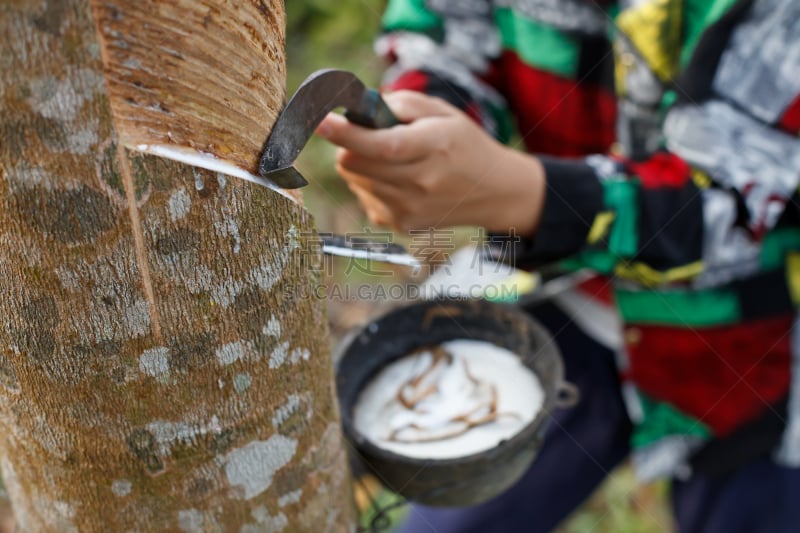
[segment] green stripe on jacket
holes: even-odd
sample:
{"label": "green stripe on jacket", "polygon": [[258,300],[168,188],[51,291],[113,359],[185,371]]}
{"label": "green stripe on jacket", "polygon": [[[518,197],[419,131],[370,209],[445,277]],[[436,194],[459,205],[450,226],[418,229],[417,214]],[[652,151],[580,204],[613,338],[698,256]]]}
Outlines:
{"label": "green stripe on jacket", "polygon": [[496,24],[500,31],[502,42],[505,49],[516,52],[525,63],[535,68],[568,78],[574,79],[577,73],[580,53],[580,40],[554,28],[543,25],[520,15],[510,8],[496,8],[495,13]]}
{"label": "green stripe on jacket", "polygon": [[691,327],[708,327],[730,325],[738,323],[742,317],[738,297],[734,291],[722,289],[692,290],[665,290],[659,291],[637,290],[632,291],[617,289],[616,296],[619,310],[624,321],[628,323],[643,324],[655,324],[682,328]]}
{"label": "green stripe on jacket", "polygon": [[382,18],[382,24],[385,31],[410,31],[423,32],[427,34],[436,33],[441,33],[443,22],[441,17],[437,14],[428,9],[425,5],[425,0],[390,0]]}

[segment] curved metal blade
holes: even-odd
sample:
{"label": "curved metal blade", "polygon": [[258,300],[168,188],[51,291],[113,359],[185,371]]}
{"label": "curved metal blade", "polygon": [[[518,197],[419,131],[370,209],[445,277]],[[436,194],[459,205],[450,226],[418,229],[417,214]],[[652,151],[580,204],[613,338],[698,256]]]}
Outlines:
{"label": "curved metal blade", "polygon": [[312,73],[301,85],[285,106],[271,132],[264,149],[259,166],[259,174],[285,188],[297,188],[307,184],[306,180],[291,168],[300,152],[324,117],[331,111],[339,107],[351,108],[357,106],[366,89],[365,85],[351,72],[333,69],[324,69]]}

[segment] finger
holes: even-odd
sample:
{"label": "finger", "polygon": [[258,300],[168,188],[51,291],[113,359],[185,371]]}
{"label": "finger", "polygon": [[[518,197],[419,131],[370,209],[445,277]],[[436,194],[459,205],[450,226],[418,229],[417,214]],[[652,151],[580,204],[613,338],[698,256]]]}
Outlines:
{"label": "finger", "polygon": [[443,117],[450,116],[462,112],[441,98],[429,96],[419,92],[406,90],[401,90],[383,94],[384,100],[395,115],[402,122],[409,123],[423,118],[436,116]]}
{"label": "finger", "polygon": [[371,176],[359,173],[337,164],[336,167],[337,172],[351,189],[358,189],[369,193],[384,202],[390,201],[403,194],[408,194],[407,187],[399,186],[391,182],[386,182],[375,179]]}
{"label": "finger", "polygon": [[358,198],[361,205],[372,221],[384,225],[396,227],[398,220],[408,214],[409,193],[407,188],[399,187],[381,182],[362,175],[350,172],[345,169],[340,169],[340,174],[344,179],[350,189]]}
{"label": "finger", "polygon": [[378,184],[384,184],[396,187],[407,188],[413,185],[425,175],[424,164],[420,162],[402,163],[389,163],[385,161],[366,158],[347,150],[340,150],[337,154],[337,169],[340,173],[345,172],[362,177]]}
{"label": "finger", "polygon": [[431,226],[430,218],[416,211],[412,203],[416,200],[408,195],[408,191],[401,188],[383,185],[362,176],[352,175],[347,182],[349,188],[355,194],[368,217],[374,223],[391,227],[397,230],[422,229]]}
{"label": "finger", "polygon": [[329,114],[318,127],[317,133],[336,145],[347,149],[365,158],[376,160],[383,160],[390,163],[409,163],[423,158],[430,153],[432,144],[430,128],[418,128],[414,124],[400,125],[387,129],[374,130],[361,127],[348,122],[344,117],[334,114]]}
{"label": "finger", "polygon": [[348,182],[348,186],[358,200],[360,205],[371,222],[378,225],[387,226],[392,225],[392,218],[391,211],[386,204],[370,191],[366,190],[352,182]]}

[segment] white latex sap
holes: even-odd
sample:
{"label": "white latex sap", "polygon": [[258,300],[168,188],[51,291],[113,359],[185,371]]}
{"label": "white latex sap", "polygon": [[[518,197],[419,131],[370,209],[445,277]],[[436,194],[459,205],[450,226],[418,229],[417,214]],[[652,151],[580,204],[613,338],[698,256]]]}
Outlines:
{"label": "white latex sap", "polygon": [[[464,339],[442,343],[442,348],[452,356],[451,360],[433,365],[434,355],[427,351],[403,357],[380,371],[362,391],[354,409],[354,428],[379,447],[401,455],[423,459],[443,459],[460,457],[485,451],[514,436],[533,420],[543,406],[544,392],[536,375],[524,366],[516,354],[487,342]],[[414,394],[402,395],[397,392],[412,390],[408,383],[418,377],[419,401],[411,408],[408,400],[400,401]]]}

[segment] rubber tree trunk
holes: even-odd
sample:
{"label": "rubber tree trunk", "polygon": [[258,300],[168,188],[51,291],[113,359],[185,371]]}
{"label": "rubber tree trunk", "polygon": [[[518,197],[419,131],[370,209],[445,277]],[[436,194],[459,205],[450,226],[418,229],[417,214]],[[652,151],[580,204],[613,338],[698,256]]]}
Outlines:
{"label": "rubber tree trunk", "polygon": [[318,257],[305,238],[313,222],[296,200],[234,177],[136,151],[160,144],[208,153],[250,171],[284,98],[283,1],[99,1],[91,7],[88,0],[1,0],[0,5],[0,415],[0,467],[21,531],[351,531],[354,513],[334,393],[323,300],[314,298]]}

